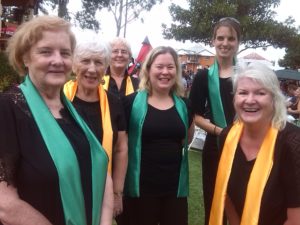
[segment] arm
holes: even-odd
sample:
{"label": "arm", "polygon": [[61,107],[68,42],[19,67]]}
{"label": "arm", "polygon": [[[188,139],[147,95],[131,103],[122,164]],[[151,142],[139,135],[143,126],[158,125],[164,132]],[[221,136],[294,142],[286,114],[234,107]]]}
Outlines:
{"label": "arm", "polygon": [[39,212],[30,205],[24,201],[20,199],[17,193],[17,189],[12,186],[7,184],[7,182],[3,181],[0,184],[0,220],[3,224],[12,225],[30,225],[34,224],[45,225],[51,225],[51,223]]}
{"label": "arm", "polygon": [[104,196],[103,200],[101,218],[100,225],[110,225],[112,224],[113,210],[113,186],[111,177],[108,173],[107,175],[105,187]]}
{"label": "arm", "polygon": [[188,144],[190,144],[192,142],[194,134],[194,129],[195,131],[194,127],[195,127],[194,121],[193,121],[190,126],[188,130]]}
{"label": "arm", "polygon": [[204,118],[203,116],[196,114],[194,117],[195,124],[199,127],[206,131],[208,133],[219,136],[223,129],[222,128],[217,126],[209,121],[209,120]]}
{"label": "arm", "polygon": [[113,156],[113,168],[112,177],[113,181],[114,203],[114,216],[116,216],[122,212],[123,211],[122,198],[124,183],[127,170],[128,158],[128,139],[126,131],[118,131],[118,138],[114,149]]}
{"label": "arm", "polygon": [[230,225],[239,225],[240,223],[240,219],[232,202],[229,196],[227,194],[225,201],[225,212]]}
{"label": "arm", "polygon": [[297,208],[288,208],[287,211],[287,219],[284,224],[285,225],[300,225],[300,209],[299,207]]}
{"label": "arm", "polygon": [[297,104],[297,109],[294,109],[294,110],[291,108],[290,107],[287,109],[288,113],[299,114],[300,114],[300,99]]}

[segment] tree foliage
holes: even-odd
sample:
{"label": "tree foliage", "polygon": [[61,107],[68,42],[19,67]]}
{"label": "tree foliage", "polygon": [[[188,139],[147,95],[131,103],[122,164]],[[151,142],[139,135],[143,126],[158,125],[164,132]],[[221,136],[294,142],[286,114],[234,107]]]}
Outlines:
{"label": "tree foliage", "polygon": [[300,37],[296,38],[292,41],[291,42],[290,46],[286,48],[286,53],[283,59],[279,60],[279,66],[290,69],[300,69]]}
{"label": "tree foliage", "polygon": [[141,13],[144,11],[150,11],[155,4],[163,2],[160,0],[111,0],[101,4],[96,3],[100,1],[95,0],[91,1],[87,0],[83,0],[83,10],[77,13],[76,16],[77,21],[80,21],[80,26],[83,28],[91,28],[95,30],[99,30],[99,22],[95,20],[95,15],[98,10],[100,11],[105,7],[113,16],[117,31],[116,36],[120,36],[122,28],[126,28],[126,25],[140,17]]}
{"label": "tree foliage", "polygon": [[[150,11],[154,5],[163,1],[164,0],[81,0],[82,6],[82,10],[75,13],[75,24],[77,24],[82,28],[93,29],[91,30],[98,31],[100,28],[100,22],[96,18],[96,13],[99,12],[105,8],[113,15],[114,20],[117,32],[115,36],[120,36],[122,28],[126,29],[126,25],[140,17],[143,11]],[[38,7],[43,13],[48,14],[45,6],[51,7],[53,11],[53,9],[57,9],[59,15],[57,16],[70,20],[71,18],[67,8],[68,3],[72,1],[66,0],[41,0]]]}
{"label": "tree foliage", "polygon": [[280,0],[204,0],[188,0],[190,8],[186,9],[174,4],[170,6],[169,10],[174,22],[168,27],[163,23],[163,36],[168,39],[174,39],[180,41],[190,40],[194,42],[201,42],[207,44],[211,44],[211,39],[213,26],[220,18],[227,17],[234,17],[240,21],[242,32],[242,42],[245,46],[245,49],[250,48],[255,48],[272,46],[276,48],[283,48],[289,46],[291,40],[298,36],[298,31],[295,27],[293,18],[289,18],[284,22],[274,21],[275,11],[272,9],[280,4]]}

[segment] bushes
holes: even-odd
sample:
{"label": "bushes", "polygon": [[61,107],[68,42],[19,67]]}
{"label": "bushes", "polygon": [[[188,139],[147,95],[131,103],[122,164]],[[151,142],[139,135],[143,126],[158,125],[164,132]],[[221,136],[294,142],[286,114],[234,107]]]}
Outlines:
{"label": "bushes", "polygon": [[8,60],[5,54],[5,53],[0,51],[0,92],[12,85],[20,82],[20,78],[17,72],[9,65]]}

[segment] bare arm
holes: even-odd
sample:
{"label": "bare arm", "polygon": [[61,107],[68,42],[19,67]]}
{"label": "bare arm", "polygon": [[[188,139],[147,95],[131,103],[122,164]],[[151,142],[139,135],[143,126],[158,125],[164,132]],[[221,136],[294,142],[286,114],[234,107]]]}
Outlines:
{"label": "bare arm", "polygon": [[34,224],[45,225],[52,225],[40,212],[35,209],[30,205],[24,201],[20,199],[17,193],[17,189],[3,181],[0,184],[0,220],[3,224],[12,225],[30,225]]}
{"label": "bare arm", "polygon": [[188,144],[190,144],[192,142],[194,134],[195,126],[194,121],[193,121],[190,126],[188,130]]}
{"label": "bare arm", "polygon": [[287,219],[284,224],[285,225],[300,225],[300,207],[296,208],[288,208],[287,211]]}
{"label": "bare arm", "polygon": [[219,127],[212,123],[207,119],[199,115],[195,115],[194,117],[195,125],[199,127],[206,131],[206,132],[211,134],[218,135],[221,133],[222,129],[223,128]]}
{"label": "bare arm", "polygon": [[119,214],[123,211],[122,198],[123,191],[125,178],[127,170],[128,158],[128,137],[126,131],[119,131],[118,133],[118,137],[117,142],[114,149],[113,156],[113,168],[112,177],[113,181],[114,203],[114,216],[118,215]]}
{"label": "bare arm", "polygon": [[240,223],[240,219],[233,204],[231,200],[228,196],[226,196],[225,205],[225,212],[230,225],[239,225]]}
{"label": "bare arm", "polygon": [[100,225],[110,225],[112,224],[113,210],[113,188],[112,179],[110,175],[111,174],[107,174],[106,183],[105,188],[103,201],[102,208],[101,218]]}

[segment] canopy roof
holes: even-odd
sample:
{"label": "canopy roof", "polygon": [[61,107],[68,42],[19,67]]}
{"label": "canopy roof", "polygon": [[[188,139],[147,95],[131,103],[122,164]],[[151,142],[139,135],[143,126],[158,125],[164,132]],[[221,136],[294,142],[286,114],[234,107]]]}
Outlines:
{"label": "canopy roof", "polygon": [[279,79],[285,79],[296,80],[300,80],[300,72],[296,71],[297,70],[281,69],[283,70],[279,70],[275,71],[276,74]]}

